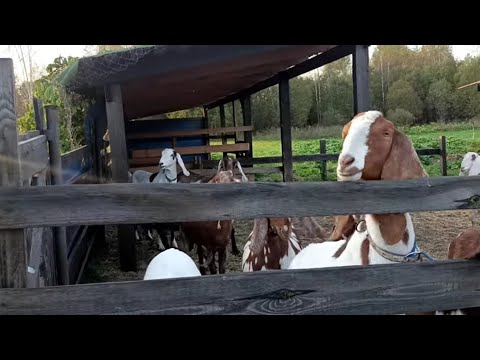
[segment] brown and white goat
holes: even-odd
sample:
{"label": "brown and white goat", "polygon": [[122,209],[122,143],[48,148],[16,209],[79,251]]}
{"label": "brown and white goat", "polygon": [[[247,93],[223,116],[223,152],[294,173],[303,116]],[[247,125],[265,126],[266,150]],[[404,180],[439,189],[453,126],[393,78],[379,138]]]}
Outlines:
{"label": "brown and white goat", "polygon": [[292,260],[300,251],[301,247],[293,228],[291,218],[256,218],[254,221],[254,226],[248,240],[245,245],[242,260],[242,268],[244,272],[267,270],[275,270],[288,268]]}
{"label": "brown and white goat", "polygon": [[[342,132],[343,144],[337,167],[337,180],[342,181],[379,180],[396,180],[422,178],[428,176],[423,167],[410,140],[378,111],[368,111],[357,115],[345,125]],[[304,248],[294,259],[289,268],[293,269],[356,265],[381,264],[400,262],[419,259],[412,219],[409,213],[398,213],[394,214],[366,214],[361,221],[366,223],[362,229],[359,222],[355,222],[355,230],[346,240],[328,241],[318,244],[312,244]],[[345,226],[352,222],[353,215],[348,215],[336,221],[343,220]],[[347,227],[343,227],[330,237],[334,238],[341,236]]]}
{"label": "brown and white goat", "polygon": [[[328,236],[327,232],[311,217],[293,218],[256,218],[254,221],[254,226],[245,245],[242,260],[242,268],[244,272],[268,270],[272,270],[287,269],[293,259],[300,251],[302,247],[300,240],[304,239],[320,241],[325,241]],[[295,219],[297,224],[293,225]]]}
{"label": "brown and white goat", "polygon": [[[463,260],[480,259],[480,231],[474,228],[470,228],[460,232],[454,240],[449,243],[447,258],[451,260]],[[476,307],[470,308],[452,310],[438,311],[435,312],[436,315],[480,315],[480,307]]]}
{"label": "brown and white goat", "polygon": [[[233,226],[233,220],[223,220],[219,221],[210,221],[188,222],[181,224],[181,230],[189,247],[189,251],[193,249],[193,245],[197,245],[197,252],[199,260],[200,272],[205,275],[203,246],[207,251],[207,265],[211,274],[216,274],[215,256],[218,252],[218,261],[219,265],[218,272],[221,274],[225,273],[226,252],[226,248],[231,238]],[[219,171],[208,183],[216,184],[221,183],[238,183],[241,181],[235,178],[232,171]]]}

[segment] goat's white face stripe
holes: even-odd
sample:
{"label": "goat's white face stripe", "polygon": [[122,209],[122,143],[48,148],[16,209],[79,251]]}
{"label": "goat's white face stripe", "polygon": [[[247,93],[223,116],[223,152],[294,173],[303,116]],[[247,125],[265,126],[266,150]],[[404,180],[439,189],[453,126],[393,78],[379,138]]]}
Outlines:
{"label": "goat's white face stripe", "polygon": [[[378,117],[382,116],[382,113],[375,111],[369,111],[364,114],[352,120],[349,131],[343,143],[342,151],[340,155],[349,155],[355,158],[354,162],[348,167],[355,167],[361,171],[365,165],[365,159],[368,152],[368,146],[367,144],[371,126]],[[355,175],[356,179],[360,179],[361,175],[360,173]],[[347,178],[338,174],[340,179]],[[339,166],[337,170],[340,170]]]}

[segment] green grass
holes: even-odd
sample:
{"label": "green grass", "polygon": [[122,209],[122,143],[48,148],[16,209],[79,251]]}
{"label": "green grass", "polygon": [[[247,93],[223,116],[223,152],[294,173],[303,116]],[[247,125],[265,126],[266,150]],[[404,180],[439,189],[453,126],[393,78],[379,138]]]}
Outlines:
{"label": "green grass", "polygon": [[[447,154],[448,176],[458,175],[462,156],[469,151],[480,152],[480,121],[476,120],[469,123],[439,124],[417,126],[405,129],[401,129],[413,142],[415,149],[438,148],[440,136],[445,135],[447,139]],[[314,127],[292,130],[293,146],[293,155],[319,154],[319,140],[324,138],[327,142],[327,153],[339,153],[341,149],[341,127],[337,126],[330,127]],[[260,132],[254,135],[253,149],[255,157],[281,156],[280,131],[276,129],[269,131]],[[294,173],[295,181],[321,181],[319,164],[314,162],[294,163]],[[440,156],[424,156],[419,157],[430,176],[440,176]],[[281,174],[273,174],[271,175],[257,175],[256,181],[281,181]],[[327,172],[328,180],[335,180],[335,174],[336,162],[331,161],[327,163]],[[212,158],[219,159],[222,154],[212,154]],[[282,164],[265,164],[264,167],[277,166]]]}

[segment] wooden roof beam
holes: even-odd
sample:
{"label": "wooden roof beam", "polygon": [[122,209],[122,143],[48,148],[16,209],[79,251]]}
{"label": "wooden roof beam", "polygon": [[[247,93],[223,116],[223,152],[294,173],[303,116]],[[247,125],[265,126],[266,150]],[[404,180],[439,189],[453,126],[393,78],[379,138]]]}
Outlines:
{"label": "wooden roof beam", "polygon": [[290,79],[298,76],[313,70],[327,64],[349,55],[353,53],[355,49],[355,45],[339,45],[299,64],[289,68],[271,77],[252,86],[237,93],[228,96],[206,105],[206,108],[211,109],[239,99],[245,96],[251,95],[279,83],[280,77]]}

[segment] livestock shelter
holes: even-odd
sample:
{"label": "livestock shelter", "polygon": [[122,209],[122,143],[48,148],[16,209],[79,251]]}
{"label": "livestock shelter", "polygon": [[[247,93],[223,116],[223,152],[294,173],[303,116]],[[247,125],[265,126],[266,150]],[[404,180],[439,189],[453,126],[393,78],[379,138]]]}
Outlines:
{"label": "livestock shelter", "polygon": [[[384,265],[212,275],[193,278],[62,286],[26,286],[27,268],[19,255],[24,249],[23,229],[51,227],[118,225],[122,270],[135,269],[135,243],[131,224],[241,219],[266,217],[339,215],[353,213],[380,213],[470,209],[479,208],[480,181],[472,177],[442,177],[423,180],[352,183],[330,182],[293,182],[293,165],[289,92],[289,79],[349,55],[353,55],[354,114],[369,109],[368,45],[224,45],[218,46],[156,45],[80,59],[61,75],[60,80],[71,91],[92,96],[97,100],[86,116],[86,135],[90,170],[97,177],[101,176],[101,153],[105,131],[109,130],[112,162],[112,184],[78,184],[74,186],[21,186],[13,91],[13,64],[0,58],[0,124],[9,130],[0,133],[1,157],[18,161],[1,161],[2,171],[0,194],[0,240],[16,252],[0,252],[0,270],[10,270],[1,274],[0,314],[389,314],[480,306],[480,266],[477,262],[441,261],[427,263]],[[245,153],[241,163],[254,164],[251,132],[255,125],[250,98],[253,93],[277,84],[279,88],[282,157],[268,162],[281,161],[284,182],[229,184],[128,184],[128,170],[155,165],[167,138],[181,154],[183,148],[189,149],[184,155],[201,156],[202,162],[207,164],[211,152]],[[223,128],[209,129],[208,111],[238,99],[242,104],[243,124],[233,129]],[[176,123],[154,117],[164,113],[201,106],[205,110],[202,119],[185,119]],[[224,135],[245,131],[244,141],[213,149],[208,144],[210,134]],[[183,135],[196,143],[181,143]]]}
{"label": "livestock shelter", "polygon": [[[113,182],[128,182],[128,170],[144,169],[156,171],[162,148],[172,147],[180,153],[190,168],[200,163],[200,168],[213,168],[216,164],[208,160],[211,153],[243,155],[242,165],[251,165],[262,162],[280,162],[282,166],[274,169],[256,168],[245,168],[247,174],[270,171],[283,171],[283,181],[293,181],[293,164],[291,131],[289,79],[293,78],[349,55],[353,55],[354,113],[369,109],[368,60],[368,45],[157,45],[140,47],[80,59],[60,75],[59,81],[71,91],[97,97],[96,110],[89,124],[94,127],[92,141],[97,147],[103,143],[101,138],[108,127],[110,138]],[[254,159],[253,152],[252,132],[255,128],[250,95],[279,83],[282,158]],[[132,227],[123,227],[119,228],[121,268],[127,271],[136,269],[135,250],[135,241]],[[226,128],[224,105],[240,99],[243,117],[243,125]],[[155,115],[199,107],[204,107],[204,116],[200,118],[178,119],[162,119]],[[210,128],[208,118],[208,111],[220,106],[221,128]],[[214,134],[220,134],[222,145],[209,146]],[[102,168],[98,150],[94,156],[97,169]],[[237,133],[244,133],[243,141],[237,141]],[[234,137],[235,143],[227,144],[228,137]],[[196,173],[206,174],[208,170],[201,170]]]}

